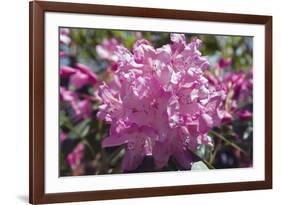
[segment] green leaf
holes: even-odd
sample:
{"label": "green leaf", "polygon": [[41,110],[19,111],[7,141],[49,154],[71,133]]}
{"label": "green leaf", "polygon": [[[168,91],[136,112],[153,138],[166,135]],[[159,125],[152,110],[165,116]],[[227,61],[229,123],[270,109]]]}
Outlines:
{"label": "green leaf", "polygon": [[203,170],[209,170],[209,169],[205,164],[204,162],[200,161],[193,163],[191,169],[192,171]]}
{"label": "green leaf", "polygon": [[85,137],[88,133],[90,129],[89,124],[92,121],[89,119],[87,119],[81,122],[77,125],[75,127],[69,126],[67,127],[70,129],[69,138],[73,139],[77,138],[81,138]]}
{"label": "green leaf", "polygon": [[134,36],[129,36],[123,41],[125,42],[123,42],[126,48],[132,48],[135,41],[136,40]]}

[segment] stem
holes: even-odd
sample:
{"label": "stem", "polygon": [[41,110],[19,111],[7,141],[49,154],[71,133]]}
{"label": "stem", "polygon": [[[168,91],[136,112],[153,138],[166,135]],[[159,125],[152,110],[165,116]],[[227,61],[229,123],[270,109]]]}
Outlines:
{"label": "stem", "polygon": [[217,137],[226,143],[238,150],[246,155],[247,155],[247,152],[240,147],[236,144],[225,138],[225,137],[214,131],[210,131],[209,134],[210,132],[213,136]]}
{"label": "stem", "polygon": [[192,151],[192,155],[193,154],[201,159],[202,162],[210,169],[215,169],[215,167],[207,161],[203,159],[195,152],[190,149],[189,150],[191,153]]}
{"label": "stem", "polygon": [[85,146],[86,145],[90,152],[93,158],[94,160],[95,158],[95,153],[92,147],[89,142],[85,139],[83,139],[82,142]]}
{"label": "stem", "polygon": [[123,146],[118,147],[115,151],[114,149],[113,153],[110,153],[112,154],[108,156],[108,161],[111,162],[122,150],[126,147]]}
{"label": "stem", "polygon": [[76,134],[79,139],[83,139],[80,134],[81,133],[78,133],[76,129],[70,124],[66,123],[65,126],[69,129]]}
{"label": "stem", "polygon": [[211,169],[215,169],[215,167],[207,161],[203,159],[201,159],[203,163],[205,163],[208,168]]}
{"label": "stem", "polygon": [[216,157],[216,155],[218,151],[221,147],[221,139],[217,139],[219,140],[219,143],[216,147],[213,153],[210,158],[209,163],[212,164],[213,164],[214,161]]}

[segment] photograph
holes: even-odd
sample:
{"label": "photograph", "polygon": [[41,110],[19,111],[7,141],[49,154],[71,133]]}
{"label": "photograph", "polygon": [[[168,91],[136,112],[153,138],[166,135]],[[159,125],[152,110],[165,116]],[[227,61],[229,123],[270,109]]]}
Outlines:
{"label": "photograph", "polygon": [[208,172],[215,169],[253,168],[253,36],[223,35],[192,33],[179,33],[175,32],[118,30],[110,29],[67,27],[59,27],[57,32],[59,41],[58,49],[59,63],[58,67],[59,77],[59,126],[59,136],[51,136],[59,140],[59,177],[74,176],[183,171],[197,171]]}

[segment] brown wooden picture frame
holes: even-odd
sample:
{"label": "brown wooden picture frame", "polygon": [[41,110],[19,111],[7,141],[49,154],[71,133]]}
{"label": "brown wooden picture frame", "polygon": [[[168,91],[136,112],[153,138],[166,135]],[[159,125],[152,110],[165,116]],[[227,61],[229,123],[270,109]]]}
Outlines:
{"label": "brown wooden picture frame", "polygon": [[[159,196],[204,193],[234,191],[264,189],[268,189],[272,188],[272,17],[268,16],[237,14],[191,11],[145,8],[110,6],[88,4],[66,3],[34,1],[29,4],[30,35],[29,33],[30,51],[29,58],[30,64],[30,94],[29,115],[30,131],[29,158],[30,162],[29,171],[29,197],[30,203],[36,204],[41,203],[69,202],[78,201],[97,200]],[[260,181],[193,185],[143,188],[97,191],[46,194],[44,187],[44,131],[45,127],[44,122],[44,101],[45,97],[44,62],[44,16],[45,12],[65,12],[70,13],[93,14],[134,17],[191,20],[217,22],[259,24],[265,26],[265,97],[265,143],[264,147],[265,151],[265,181]]]}

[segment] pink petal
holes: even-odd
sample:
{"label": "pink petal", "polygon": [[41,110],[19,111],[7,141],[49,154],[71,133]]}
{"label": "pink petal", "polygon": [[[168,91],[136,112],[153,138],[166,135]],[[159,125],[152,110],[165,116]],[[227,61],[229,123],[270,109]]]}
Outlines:
{"label": "pink petal", "polygon": [[79,71],[77,72],[73,75],[72,75],[70,79],[70,83],[75,86],[75,88],[79,89],[88,83],[89,81],[88,75],[85,74]]}
{"label": "pink petal", "polygon": [[173,155],[178,163],[179,163],[183,168],[188,169],[191,167],[192,160],[193,161],[191,153],[189,150],[185,150],[179,151],[178,149],[174,155]]}
{"label": "pink petal", "polygon": [[208,130],[213,127],[213,122],[214,124],[212,117],[210,115],[206,114],[202,114],[199,118],[199,130],[201,133],[205,133],[209,131]]}
{"label": "pink petal", "polygon": [[124,157],[122,162],[122,166],[123,170],[127,170],[129,171],[137,169],[140,164],[142,163],[143,159],[143,155],[141,155],[138,153],[132,152],[134,151],[128,151],[128,149]]}
{"label": "pink petal", "polygon": [[76,73],[76,70],[74,68],[67,66],[61,66],[59,72],[60,72],[60,76],[63,77],[68,77]]}
{"label": "pink petal", "polygon": [[168,162],[170,156],[170,152],[168,148],[168,144],[164,142],[164,143],[157,142],[154,147],[153,150],[152,154],[154,158],[154,162],[157,169],[159,169],[165,166]]}

